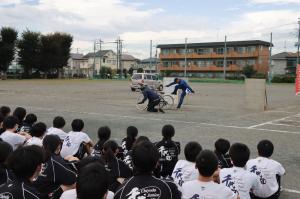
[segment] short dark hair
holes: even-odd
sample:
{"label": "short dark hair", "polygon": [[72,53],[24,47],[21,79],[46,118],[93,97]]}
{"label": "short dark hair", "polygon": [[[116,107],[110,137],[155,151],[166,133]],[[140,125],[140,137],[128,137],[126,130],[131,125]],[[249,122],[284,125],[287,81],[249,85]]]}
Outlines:
{"label": "short dark hair", "polygon": [[200,152],[196,159],[196,166],[201,176],[205,177],[209,177],[212,176],[217,169],[218,167],[218,159],[214,153],[215,152],[213,152],[209,150],[204,150]]}
{"label": "short dark hair", "polygon": [[63,128],[65,125],[65,119],[64,118],[60,116],[56,116],[53,120],[53,127],[58,128]]}
{"label": "short dark hair", "polygon": [[13,129],[18,123],[18,119],[14,116],[9,116],[5,118],[3,122],[3,128],[6,129]]}
{"label": "short dark hair", "polygon": [[2,123],[5,117],[0,113],[0,125]]}
{"label": "short dark hair", "polygon": [[42,148],[38,146],[34,145],[30,145],[32,146],[26,146],[17,148],[16,150],[11,153],[7,160],[7,165],[9,169],[11,169],[17,178],[26,179],[28,179],[33,176],[38,166],[44,162],[44,152]]}
{"label": "short dark hair", "polygon": [[18,123],[20,124],[23,120],[26,115],[26,109],[22,107],[18,107],[14,110],[13,115],[14,116],[18,119]]}
{"label": "short dark hair", "polygon": [[272,156],[274,150],[274,146],[272,142],[269,140],[262,140],[258,143],[257,148],[259,156],[265,157],[268,158]]}
{"label": "short dark hair", "polygon": [[146,141],[134,146],[132,152],[132,159],[133,165],[135,170],[142,173],[148,173],[152,172],[155,168],[159,159],[160,156],[158,151],[156,147],[150,142],[148,141]]}
{"label": "short dark hair", "polygon": [[197,142],[190,142],[185,146],[184,151],[185,157],[187,161],[194,162],[196,161],[196,158],[201,151],[202,149],[201,145]]}
{"label": "short dark hair", "polygon": [[3,141],[0,141],[0,162],[1,164],[5,162],[7,158],[13,150],[12,146],[8,143]]}
{"label": "short dark hair", "polygon": [[35,123],[37,120],[37,116],[35,114],[29,113],[31,114],[26,115],[24,122],[25,122],[31,125]]}
{"label": "short dark hair", "polygon": [[234,166],[240,167],[244,167],[249,159],[250,155],[250,151],[246,144],[239,143],[235,143],[230,147],[229,154],[231,159]]}
{"label": "short dark hair", "polygon": [[71,124],[72,128],[73,131],[77,132],[82,131],[84,127],[84,123],[82,119],[74,119]]}
{"label": "short dark hair", "polygon": [[163,125],[162,132],[162,136],[167,139],[168,139],[172,138],[175,134],[175,130],[173,126],[171,125],[165,125],[164,127]]}
{"label": "short dark hair", "polygon": [[57,147],[62,144],[62,142],[59,136],[52,134],[50,135],[46,135],[43,140],[43,147],[47,153],[52,154],[56,151]]}
{"label": "short dark hair", "polygon": [[129,126],[127,129],[126,145],[126,149],[129,150],[131,150],[134,143],[138,134],[138,129],[134,126]]}
{"label": "short dark hair", "polygon": [[221,138],[219,139],[215,142],[215,149],[217,153],[225,155],[223,154],[226,154],[229,150],[230,146],[230,142],[228,140]]}
{"label": "short dark hair", "polygon": [[102,199],[108,191],[109,181],[109,176],[106,170],[101,164],[97,163],[91,163],[81,169],[78,176],[76,186],[76,190],[78,199]]}
{"label": "short dark hair", "polygon": [[99,128],[98,131],[98,138],[101,140],[109,140],[111,135],[111,131],[109,127],[107,126],[103,126]]}
{"label": "short dark hair", "polygon": [[135,141],[133,145],[133,148],[136,144],[137,145],[146,141],[150,142],[150,139],[148,137],[144,136],[139,136]]}
{"label": "short dark hair", "polygon": [[11,111],[11,109],[7,106],[1,106],[0,109],[0,113],[5,117],[7,117]]}
{"label": "short dark hair", "polygon": [[179,79],[180,78],[174,78],[174,82],[177,82]]}
{"label": "short dark hair", "polygon": [[30,134],[35,137],[40,137],[46,133],[47,128],[45,123],[40,122],[35,124],[34,124],[31,130],[30,129]]}

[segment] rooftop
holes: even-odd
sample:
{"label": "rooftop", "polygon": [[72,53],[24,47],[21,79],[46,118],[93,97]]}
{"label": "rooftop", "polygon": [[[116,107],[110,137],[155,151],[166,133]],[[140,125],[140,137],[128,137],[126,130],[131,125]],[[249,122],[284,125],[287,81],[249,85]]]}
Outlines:
{"label": "rooftop", "polygon": [[[100,51],[100,50],[95,53],[95,57],[102,57],[106,55],[107,53],[111,51],[112,52],[114,51],[110,50],[102,50]],[[84,56],[84,58],[87,58],[94,57],[94,53],[92,52],[93,53],[89,53]]]}
{"label": "rooftop", "polygon": [[[228,47],[239,46],[246,46],[259,45],[268,46],[272,46],[274,45],[269,42],[268,42],[260,40],[249,40],[245,41],[230,41],[226,42],[226,43]],[[217,47],[224,46],[225,44],[225,42],[208,42],[204,43],[189,43],[186,45],[190,48],[196,47],[194,48],[201,47]],[[185,46],[184,42],[183,44],[161,44],[157,45],[157,48],[184,48]]]}
{"label": "rooftop", "polygon": [[84,59],[84,55],[79,53],[70,53],[70,58],[80,60],[80,59]]}
{"label": "rooftop", "polygon": [[125,61],[134,61],[139,60],[131,55],[127,54],[126,54],[122,54],[122,60]]}
{"label": "rooftop", "polygon": [[276,54],[271,57],[273,59],[281,59],[292,58],[296,58],[297,57],[297,53],[289,52],[283,52]]}

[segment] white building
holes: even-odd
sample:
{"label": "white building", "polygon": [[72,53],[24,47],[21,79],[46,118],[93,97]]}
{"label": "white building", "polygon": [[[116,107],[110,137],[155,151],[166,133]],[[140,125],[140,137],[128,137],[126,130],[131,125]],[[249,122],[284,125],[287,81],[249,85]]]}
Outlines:
{"label": "white building", "polygon": [[89,53],[84,56],[88,61],[88,66],[91,70],[92,69],[94,68],[94,64],[95,62],[95,67],[96,74],[99,74],[100,70],[100,67],[109,67],[112,69],[117,69],[117,57],[116,53],[111,50],[104,50],[100,51],[97,51],[94,56],[94,53]]}

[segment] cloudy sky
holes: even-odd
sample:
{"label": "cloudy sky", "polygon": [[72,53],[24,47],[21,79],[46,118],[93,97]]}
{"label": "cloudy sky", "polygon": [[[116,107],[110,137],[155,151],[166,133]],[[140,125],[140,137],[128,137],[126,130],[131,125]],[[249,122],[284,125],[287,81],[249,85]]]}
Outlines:
{"label": "cloudy sky", "polygon": [[[295,51],[295,43],[297,39],[297,21],[300,16],[300,0],[177,0],[0,0],[0,26],[13,26],[20,32],[26,29],[47,33],[57,31],[70,33],[75,37],[71,51],[85,53],[93,50],[93,40],[101,38],[104,42],[114,41],[119,35],[124,41],[124,52],[132,54],[139,58],[149,57],[149,41],[153,39],[153,45],[165,43],[183,43],[185,37],[191,42],[223,41],[225,34],[230,41],[256,39],[270,41],[270,32],[273,32],[274,52],[289,51]],[[108,49],[115,49],[115,45],[106,44],[102,47]]]}

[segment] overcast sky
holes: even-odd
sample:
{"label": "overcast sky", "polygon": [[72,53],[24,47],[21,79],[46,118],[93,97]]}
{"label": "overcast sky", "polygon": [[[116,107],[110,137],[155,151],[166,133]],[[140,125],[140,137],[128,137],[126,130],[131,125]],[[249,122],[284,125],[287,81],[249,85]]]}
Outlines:
{"label": "overcast sky", "polygon": [[[274,46],[274,52],[289,51],[296,51],[294,46],[297,39],[297,21],[300,16],[300,0],[176,0],[0,0],[0,26],[13,26],[20,32],[26,29],[47,33],[57,31],[70,33],[75,37],[71,51],[85,53],[93,50],[93,40],[101,38],[104,42],[113,41],[119,36],[124,40],[124,51],[140,58],[149,57],[149,40],[153,39],[153,45],[165,43],[183,43],[185,37],[190,42],[198,42],[221,41],[226,34],[230,41],[256,39],[270,41],[270,32],[273,32]],[[115,50],[115,45],[107,44],[102,48]]]}

